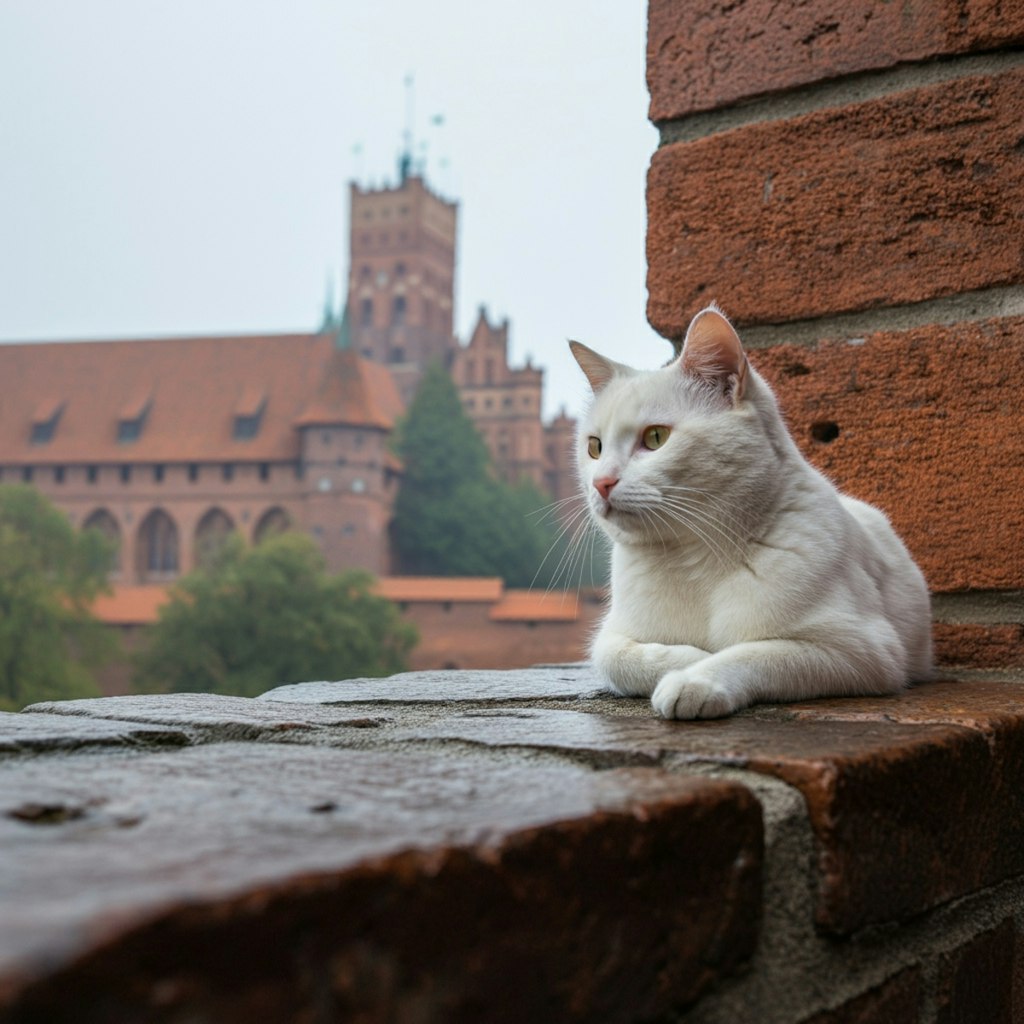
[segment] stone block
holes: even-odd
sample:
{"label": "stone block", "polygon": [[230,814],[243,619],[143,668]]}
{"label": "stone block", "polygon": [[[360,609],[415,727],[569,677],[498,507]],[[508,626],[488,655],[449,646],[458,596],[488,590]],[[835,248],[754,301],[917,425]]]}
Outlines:
{"label": "stone block", "polygon": [[184,736],[200,741],[297,740],[315,743],[318,733],[340,730],[376,728],[388,722],[387,716],[367,716],[310,703],[291,706],[280,703],[264,703],[254,699],[205,693],[173,693],[169,694],[145,694],[49,702],[32,705],[22,712],[28,722],[43,714],[48,719],[61,719],[69,735],[88,733],[86,722],[101,719],[113,722],[145,723],[154,726],[178,727]]}
{"label": "stone block", "polygon": [[398,735],[407,740],[453,739],[490,746],[562,750],[601,763],[669,763],[679,767],[702,762],[770,774],[798,788],[805,798],[817,845],[817,923],[828,932],[847,935],[866,925],[909,918],[939,904],[1024,872],[1024,794],[1018,782],[1024,773],[1024,691],[1015,684],[925,684],[901,698],[817,702],[757,709],[726,720],[690,723],[533,708],[513,716],[464,713]]}
{"label": "stone block", "polygon": [[714,298],[739,324],[780,322],[930,299],[1024,281],[1024,209],[1005,198],[1024,193],[1024,69],[958,79],[784,120],[753,124],[694,141],[668,144],[655,153],[648,174],[648,319],[664,337],[680,339],[692,314]]}
{"label": "stone block", "polygon": [[746,0],[743,4],[713,0],[682,4],[669,0],[650,0],[647,51],[651,120],[663,121],[776,91],[930,58],[992,49],[1024,40],[1024,6],[991,0],[907,0],[898,4],[858,0],[812,4],[801,0]]}
{"label": "stone block", "polygon": [[[598,772],[570,763],[523,762],[427,749],[363,751],[262,743],[212,743],[171,752],[95,753],[86,758],[18,758],[0,762],[0,841],[6,857],[0,896],[0,1020],[61,1022],[319,1020],[517,1021],[550,1019],[627,1021],[659,1017],[692,1000],[750,956],[756,941],[763,839],[759,804],[743,786],[641,768]],[[43,820],[10,813],[28,802],[48,806],[58,798],[80,812]]]}
{"label": "stone block", "polygon": [[0,755],[68,751],[97,746],[179,746],[189,742],[188,734],[179,729],[140,724],[137,720],[126,723],[99,720],[87,722],[73,721],[62,715],[45,713],[29,715],[0,712]]}
{"label": "stone block", "polygon": [[545,668],[507,671],[497,670],[450,670],[407,672],[384,678],[308,682],[279,687],[262,694],[257,700],[271,702],[327,704],[369,703],[444,704],[453,702],[522,701],[550,699],[572,701],[602,692],[603,688],[591,676],[582,674],[582,665],[569,664],[550,670]]}

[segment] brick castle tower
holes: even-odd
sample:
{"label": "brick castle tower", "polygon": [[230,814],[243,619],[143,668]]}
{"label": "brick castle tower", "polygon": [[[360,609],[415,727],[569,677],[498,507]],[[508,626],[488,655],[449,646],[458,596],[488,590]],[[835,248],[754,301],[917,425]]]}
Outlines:
{"label": "brick castle tower", "polygon": [[428,188],[423,177],[411,173],[409,159],[403,157],[399,184],[395,188],[364,189],[354,182],[350,187],[350,264],[347,297],[351,345],[360,355],[391,368],[404,401],[409,404],[424,366],[435,357],[449,367],[456,344],[453,334],[455,247],[457,204],[442,199]]}

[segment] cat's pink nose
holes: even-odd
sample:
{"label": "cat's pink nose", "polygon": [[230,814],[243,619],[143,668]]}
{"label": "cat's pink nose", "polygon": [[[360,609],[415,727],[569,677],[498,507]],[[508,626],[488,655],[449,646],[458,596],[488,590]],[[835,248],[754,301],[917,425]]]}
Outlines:
{"label": "cat's pink nose", "polygon": [[612,477],[605,477],[594,480],[594,486],[605,501],[608,501],[611,491],[619,482],[618,478]]}

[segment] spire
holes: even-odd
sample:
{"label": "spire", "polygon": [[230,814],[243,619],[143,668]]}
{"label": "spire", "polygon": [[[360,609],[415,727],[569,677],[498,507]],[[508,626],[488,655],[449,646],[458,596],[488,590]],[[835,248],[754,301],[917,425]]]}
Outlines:
{"label": "spire", "polygon": [[328,273],[321,322],[318,329],[320,333],[332,331],[338,326],[338,317],[335,304],[334,283],[333,275]]}
{"label": "spire", "polygon": [[348,303],[346,302],[343,307],[337,327],[335,342],[335,347],[337,350],[346,351],[351,349],[350,316]]}

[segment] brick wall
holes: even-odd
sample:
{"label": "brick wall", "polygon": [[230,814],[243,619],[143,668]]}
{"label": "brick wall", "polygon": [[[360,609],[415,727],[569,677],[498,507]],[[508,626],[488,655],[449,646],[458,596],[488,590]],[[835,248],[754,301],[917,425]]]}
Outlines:
{"label": "brick wall", "polygon": [[693,312],[715,298],[735,320],[756,364],[778,392],[789,425],[806,455],[846,491],[880,506],[890,515],[924,570],[933,590],[938,658],[961,669],[1020,671],[1024,663],[1024,437],[1018,424],[1024,345],[1024,4],[911,0],[897,4],[749,0],[741,3],[650,1],[648,48],[650,114],[662,134],[648,177],[649,318],[657,330],[678,343]]}

